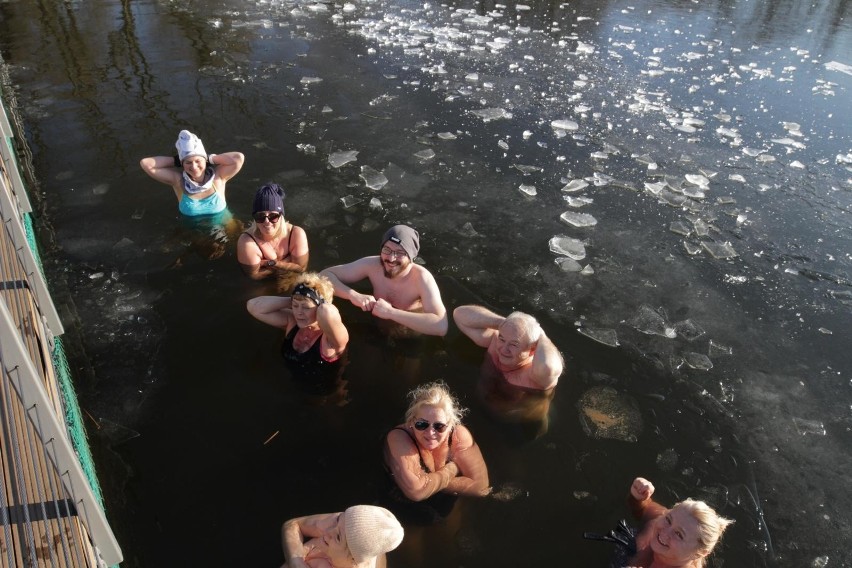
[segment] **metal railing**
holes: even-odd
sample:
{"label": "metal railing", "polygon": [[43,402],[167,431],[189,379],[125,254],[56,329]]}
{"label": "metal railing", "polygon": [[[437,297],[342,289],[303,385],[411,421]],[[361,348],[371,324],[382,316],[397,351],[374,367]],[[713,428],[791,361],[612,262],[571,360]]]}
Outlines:
{"label": "metal railing", "polygon": [[0,567],[40,567],[45,566],[98,567],[118,564],[122,559],[121,551],[109,525],[101,505],[84,472],[69,433],[65,404],[68,394],[57,379],[54,352],[62,347],[53,339],[64,332],[37,260],[26,236],[31,208],[20,173],[13,144],[14,134],[3,105],[0,100],[0,221],[0,392],[0,528]]}

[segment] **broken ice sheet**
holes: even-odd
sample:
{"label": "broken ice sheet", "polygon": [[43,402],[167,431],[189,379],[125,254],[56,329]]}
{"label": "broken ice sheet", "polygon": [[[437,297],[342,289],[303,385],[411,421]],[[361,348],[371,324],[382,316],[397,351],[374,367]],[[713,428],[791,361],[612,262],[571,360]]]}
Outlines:
{"label": "broken ice sheet", "polygon": [[356,197],[352,195],[348,195],[340,198],[340,200],[345,208],[349,208],[360,203],[364,201],[364,199]]}
{"label": "broken ice sheet", "polygon": [[457,137],[454,133],[448,132],[442,132],[437,134],[438,138],[444,140],[453,140],[457,138]]}
{"label": "broken ice sheet", "polygon": [[562,235],[558,235],[551,238],[548,244],[551,252],[569,257],[575,260],[583,260],[586,256],[586,251],[583,241]]}
{"label": "broken ice sheet", "polygon": [[426,161],[430,160],[436,156],[435,152],[430,149],[426,149],[415,153],[414,154],[415,157],[422,161]]}
{"label": "broken ice sheet", "polygon": [[561,188],[561,191],[567,193],[571,193],[579,191],[589,186],[589,183],[584,180],[580,179],[576,179],[569,182]]}
{"label": "broken ice sheet", "polygon": [[710,338],[708,346],[708,355],[712,358],[716,358],[724,356],[731,356],[734,350],[729,346],[723,345],[716,342]]}
{"label": "broken ice sheet", "polygon": [[323,79],[318,77],[302,77],[300,81],[301,84],[306,85],[316,84],[317,83],[322,82]]}
{"label": "broken ice sheet", "polygon": [[632,327],[643,333],[651,335],[658,335],[669,338],[676,338],[676,332],[674,328],[670,326],[662,315],[648,305],[644,304],[639,307],[636,314],[629,320],[625,322]]}
{"label": "broken ice sheet", "polygon": [[727,259],[736,257],[738,255],[729,242],[721,243],[714,241],[702,241],[700,245],[716,259]]}
{"label": "broken ice sheet", "polygon": [[688,236],[692,231],[684,222],[680,221],[675,221],[670,224],[669,229],[672,232],[684,236]]}
{"label": "broken ice sheet", "polygon": [[478,110],[470,111],[469,112],[480,118],[485,122],[505,118],[511,118],[512,114],[501,108],[487,108]]}
{"label": "broken ice sheet", "polygon": [[702,327],[690,319],[684,320],[674,324],[674,329],[679,336],[689,341],[693,341],[699,337],[703,336],[706,332]]}
{"label": "broken ice sheet", "polygon": [[348,163],[355,161],[359,152],[360,151],[349,150],[345,151],[337,151],[329,155],[328,162],[332,167],[338,168]]}
{"label": "broken ice sheet", "polygon": [[823,436],[827,434],[823,422],[816,420],[810,420],[794,417],[792,419],[798,433],[803,436],[806,435],[819,435]]}
{"label": "broken ice sheet", "polygon": [[554,130],[571,131],[576,131],[579,127],[578,123],[572,120],[568,119],[559,119],[551,122],[551,126]]}
{"label": "broken ice sheet", "polygon": [[589,214],[573,212],[574,211],[566,211],[559,217],[563,222],[576,227],[585,227],[597,225],[597,219]]}
{"label": "broken ice sheet", "polygon": [[564,256],[561,256],[555,259],[555,264],[564,272],[580,272],[584,269],[578,262],[568,257]]}
{"label": "broken ice sheet", "polygon": [[619,344],[616,331],[612,329],[602,328],[593,328],[581,327],[576,330],[581,334],[595,341],[608,346],[614,347],[618,347]]}
{"label": "broken ice sheet", "polygon": [[521,184],[518,188],[520,192],[524,194],[532,197],[537,195],[537,191],[535,185]]}
{"label": "broken ice sheet", "polygon": [[361,166],[361,172],[359,177],[362,179],[367,187],[372,190],[379,190],[388,183],[388,180],[383,173],[369,166]]}
{"label": "broken ice sheet", "polygon": [[713,368],[712,361],[704,354],[692,352],[685,352],[684,357],[685,361],[688,366],[694,369],[707,371]]}
{"label": "broken ice sheet", "polygon": [[587,205],[593,203],[593,199],[586,197],[581,196],[579,197],[575,197],[568,195],[563,196],[563,198],[568,204],[570,206],[576,208],[582,207]]}

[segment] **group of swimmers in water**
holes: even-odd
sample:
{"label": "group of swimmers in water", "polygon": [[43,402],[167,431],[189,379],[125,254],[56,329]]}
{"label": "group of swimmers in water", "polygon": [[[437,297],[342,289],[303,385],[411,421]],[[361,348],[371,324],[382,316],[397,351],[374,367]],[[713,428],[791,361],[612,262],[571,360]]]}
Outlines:
{"label": "group of swimmers in water", "polygon": [[[294,375],[313,381],[340,375],[350,336],[332,299],[343,298],[402,333],[445,336],[450,322],[433,274],[414,262],[420,251],[419,232],[407,225],[394,225],[383,234],[379,253],[317,272],[307,272],[309,250],[306,232],[284,219],[284,189],[271,182],[256,191],[252,209],[253,222],[237,241],[237,259],[244,272],[254,280],[287,275],[289,296],[259,296],[248,301],[247,310],[254,318],[284,331],[282,356]],[[465,412],[444,382],[437,381],[413,388],[404,421],[390,430],[385,437],[384,462],[392,485],[388,507],[358,504],[340,512],[299,517],[283,523],[282,540],[286,568],[386,567],[386,554],[401,544],[405,532],[397,516],[411,519],[446,515],[459,496],[484,497],[491,493],[486,463],[470,430],[461,423]],[[483,374],[511,395],[499,397],[498,412],[505,419],[521,422],[544,417],[564,367],[562,356],[533,316],[518,311],[504,317],[480,305],[460,305],[451,314],[458,329],[486,351]],[[627,503],[640,524],[638,531],[624,525],[608,535],[588,535],[617,543],[619,554],[612,566],[655,568],[678,567],[701,568],[731,521],[720,516],[704,502],[687,499],[668,509],[653,500],[654,485],[640,476],[631,483]],[[245,158],[241,152],[207,154],[199,137],[184,129],[176,142],[177,155],[142,158],[140,165],[149,176],[174,188],[180,212],[189,216],[212,215],[226,209],[225,183],[241,170]],[[367,279],[373,289],[361,293],[350,286]]]}

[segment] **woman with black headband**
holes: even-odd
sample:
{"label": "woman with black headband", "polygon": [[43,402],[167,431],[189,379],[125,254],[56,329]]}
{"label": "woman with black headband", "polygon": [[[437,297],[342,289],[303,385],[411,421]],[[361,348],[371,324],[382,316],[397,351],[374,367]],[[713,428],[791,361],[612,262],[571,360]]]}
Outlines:
{"label": "woman with black headband", "polygon": [[341,319],[338,309],[332,305],[333,287],[326,277],[313,273],[301,273],[296,280],[290,297],[270,296],[261,296],[248,301],[247,308],[250,314],[260,321],[285,330],[285,336],[281,351],[288,368],[299,378],[325,378],[333,375],[341,364],[350,337]]}
{"label": "woman with black headband", "polygon": [[307,269],[309,253],[308,240],[305,232],[302,228],[287,222],[284,217],[284,206],[285,192],[278,184],[268,183],[257,191],[254,198],[252,210],[253,222],[246,232],[240,235],[237,245],[237,258],[244,272],[250,277],[257,280],[288,273],[300,273]]}

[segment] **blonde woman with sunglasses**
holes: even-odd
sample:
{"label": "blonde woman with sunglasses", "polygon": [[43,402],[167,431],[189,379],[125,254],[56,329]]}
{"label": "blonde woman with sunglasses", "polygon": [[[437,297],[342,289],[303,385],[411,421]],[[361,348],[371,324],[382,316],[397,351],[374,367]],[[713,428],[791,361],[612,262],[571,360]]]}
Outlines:
{"label": "blonde woman with sunglasses", "polygon": [[252,209],[253,223],[240,237],[237,244],[237,259],[246,275],[257,280],[288,273],[300,273],[306,271],[309,255],[308,240],[305,232],[302,228],[287,222],[284,217],[284,191],[278,184],[270,183],[260,188],[255,195]]}
{"label": "blonde woman with sunglasses", "polygon": [[461,408],[444,383],[438,381],[417,387],[408,394],[411,402],[405,416],[405,422],[392,429],[387,435],[385,446],[385,464],[396,485],[406,500],[412,502],[427,502],[443,495],[486,496],[490,491],[487,468],[480,450],[471,433],[460,421],[465,409]]}

